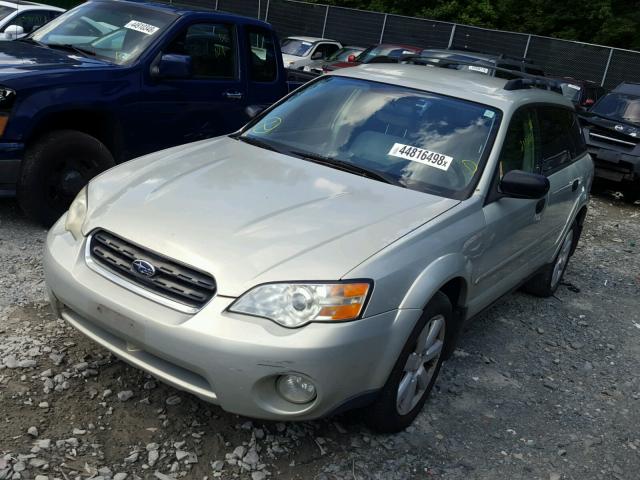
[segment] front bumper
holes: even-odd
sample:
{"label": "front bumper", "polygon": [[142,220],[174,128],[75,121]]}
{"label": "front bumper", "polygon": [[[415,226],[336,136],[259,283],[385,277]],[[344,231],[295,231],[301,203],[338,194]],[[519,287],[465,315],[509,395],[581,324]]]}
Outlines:
{"label": "front bumper", "polygon": [[[234,298],[217,296],[195,315],[181,313],[142,297],[114,283],[87,267],[84,257],[84,241],[77,242],[63,229],[64,217],[49,231],[45,253],[45,274],[53,305],[59,316],[127,362],[150,373],[165,382],[215,404],[230,412],[256,418],[287,420],[307,420],[324,416],[342,407],[346,402],[377,390],[383,386],[411,330],[421,314],[421,310],[396,310],[352,322],[331,324],[311,324],[299,329],[287,329],[267,320],[226,312]],[[317,389],[317,398],[309,404],[293,404],[280,397],[275,388],[276,377],[287,373],[301,374],[312,380]]]}
{"label": "front bumper", "polygon": [[15,195],[16,186],[19,176],[20,166],[24,151],[24,145],[20,143],[4,143],[0,142],[0,196],[11,196]]}
{"label": "front bumper", "polygon": [[588,145],[588,151],[594,160],[595,170],[595,176],[602,179],[614,182],[634,182],[640,179],[640,156],[630,154],[610,149],[592,145]]}

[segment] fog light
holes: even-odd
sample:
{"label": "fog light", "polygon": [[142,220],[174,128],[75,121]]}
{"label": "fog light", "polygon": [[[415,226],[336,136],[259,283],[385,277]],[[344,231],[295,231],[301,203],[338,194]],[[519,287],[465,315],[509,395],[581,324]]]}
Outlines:
{"label": "fog light", "polygon": [[316,388],[309,380],[299,375],[283,375],[278,378],[276,385],[278,391],[281,396],[288,401],[293,403],[300,404],[308,403],[316,398]]}

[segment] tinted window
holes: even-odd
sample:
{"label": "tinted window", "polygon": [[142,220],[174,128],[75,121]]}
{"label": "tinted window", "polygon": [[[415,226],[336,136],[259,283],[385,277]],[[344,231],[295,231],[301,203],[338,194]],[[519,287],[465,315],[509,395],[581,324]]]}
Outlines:
{"label": "tinted window", "polygon": [[570,110],[554,107],[540,107],[538,110],[538,119],[540,131],[541,158],[542,172],[544,174],[552,173],[568,165],[576,155],[580,146],[576,144],[576,131],[579,136],[579,127],[576,122],[575,115]]}
{"label": "tinted window", "polygon": [[610,93],[600,99],[596,105],[590,110],[593,112],[611,119],[625,121],[636,125],[640,125],[640,96],[620,93]]}
{"label": "tinted window", "polygon": [[16,11],[16,9],[8,6],[2,5],[0,5],[0,20],[4,19],[6,17]]}
{"label": "tinted window", "polygon": [[339,47],[337,45],[333,44],[322,44],[318,45],[314,52],[314,55],[318,53],[319,51],[322,55],[322,59],[328,58],[330,55],[337,51]]}
{"label": "tinted window", "polygon": [[168,48],[166,53],[188,55],[192,58],[193,74],[194,78],[234,78],[236,74],[236,57],[235,44],[231,27],[224,24],[203,24],[190,25]]}
{"label": "tinted window", "polygon": [[501,179],[508,172],[512,170],[522,170],[526,172],[535,173],[539,172],[538,161],[538,147],[536,141],[536,128],[535,117],[532,110],[528,109],[521,109],[514,114],[509,125],[502,148],[500,155],[499,166],[499,174]]}
{"label": "tinted window", "polygon": [[271,32],[258,27],[247,27],[248,42],[250,46],[250,79],[259,82],[265,82],[274,81],[277,76],[277,67],[275,46]]}
{"label": "tinted window", "polygon": [[304,158],[305,154],[330,158],[378,173],[407,188],[455,198],[465,197],[481,173],[499,123],[499,111],[480,104],[399,86],[337,76],[328,76],[309,84],[272,110],[244,132],[243,136],[258,139],[285,153]]}

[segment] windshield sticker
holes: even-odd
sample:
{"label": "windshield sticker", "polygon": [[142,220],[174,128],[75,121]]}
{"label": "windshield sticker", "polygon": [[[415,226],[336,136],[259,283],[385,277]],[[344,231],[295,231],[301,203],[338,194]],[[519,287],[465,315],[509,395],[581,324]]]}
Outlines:
{"label": "windshield sticker", "polygon": [[495,112],[491,110],[485,110],[483,116],[489,118],[493,118],[495,116]]}
{"label": "windshield sticker", "polygon": [[468,69],[472,71],[475,71],[480,72],[486,74],[489,72],[489,69],[485,67],[475,66],[468,66]]}
{"label": "windshield sticker", "polygon": [[272,117],[274,118],[267,119],[255,126],[252,131],[259,134],[265,134],[269,133],[279,127],[282,122],[282,118],[278,117]]}
{"label": "windshield sticker", "polygon": [[453,157],[412,146],[398,143],[395,143],[388,153],[390,155],[431,166],[442,170],[447,171],[453,160]]}
{"label": "windshield sticker", "polygon": [[134,20],[130,20],[124,27],[125,28],[143,33],[147,35],[152,35],[158,31],[160,28],[149,24]]}
{"label": "windshield sticker", "polygon": [[580,86],[572,84],[566,84],[567,87],[572,89],[577,90],[579,91],[581,88]]}

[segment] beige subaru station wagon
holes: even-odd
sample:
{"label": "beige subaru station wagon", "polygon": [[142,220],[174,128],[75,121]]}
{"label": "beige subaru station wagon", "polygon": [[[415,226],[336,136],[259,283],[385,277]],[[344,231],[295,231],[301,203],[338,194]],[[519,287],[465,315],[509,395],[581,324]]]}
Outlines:
{"label": "beige subaru station wagon", "polygon": [[508,81],[479,73],[405,64],[360,66],[335,72],[312,81],[257,116],[239,132],[154,153],[113,168],[91,181],[48,234],[45,256],[46,279],[56,314],[118,357],[165,382],[234,413],[262,419],[309,420],[357,408],[375,430],[393,432],[407,427],[421,410],[464,323],[500,297],[520,286],[535,295],[550,296],[557,288],[582,231],[593,170],[572,104],[558,93],[536,87],[545,83],[525,78]]}

